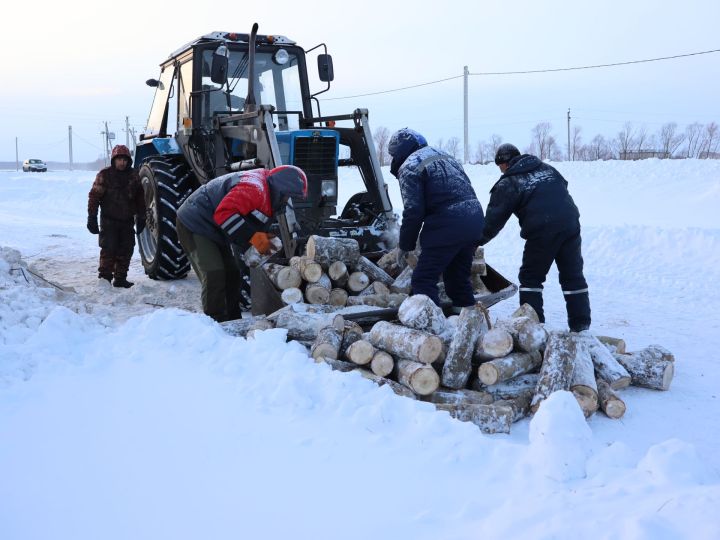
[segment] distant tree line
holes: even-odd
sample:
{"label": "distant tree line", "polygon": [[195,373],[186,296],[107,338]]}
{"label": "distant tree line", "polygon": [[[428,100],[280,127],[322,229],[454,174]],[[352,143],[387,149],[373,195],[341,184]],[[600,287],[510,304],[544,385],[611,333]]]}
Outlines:
{"label": "distant tree line", "polygon": [[[498,146],[504,142],[513,142],[526,153],[533,154],[544,160],[564,161],[569,159],[573,161],[622,160],[633,160],[650,158],[669,159],[695,158],[700,159],[720,159],[720,128],[717,123],[711,122],[707,124],[695,123],[687,125],[684,131],[680,130],[676,121],[663,124],[657,132],[649,132],[645,126],[637,126],[627,121],[613,139],[607,139],[602,135],[596,135],[587,143],[583,141],[582,127],[574,126],[570,133],[570,148],[565,144],[559,143],[550,123],[542,122],[532,128],[530,134],[530,143],[523,148],[515,141],[504,141],[501,135],[493,134],[488,139],[477,142],[470,156],[470,163],[489,163],[493,161]],[[373,134],[380,163],[387,166],[391,159],[387,151],[387,146],[391,133],[386,127],[378,127]],[[452,137],[446,140],[440,139],[433,145],[458,159],[463,159],[463,144],[459,137]]]}

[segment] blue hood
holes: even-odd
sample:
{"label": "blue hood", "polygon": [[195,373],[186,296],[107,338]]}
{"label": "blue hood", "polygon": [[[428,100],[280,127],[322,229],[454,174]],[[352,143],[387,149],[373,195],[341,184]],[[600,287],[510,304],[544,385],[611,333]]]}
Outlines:
{"label": "blue hood", "polygon": [[388,151],[392,158],[391,166],[390,170],[391,174],[397,178],[399,169],[405,161],[412,153],[421,148],[427,146],[427,141],[421,134],[409,128],[403,128],[393,134],[388,144]]}

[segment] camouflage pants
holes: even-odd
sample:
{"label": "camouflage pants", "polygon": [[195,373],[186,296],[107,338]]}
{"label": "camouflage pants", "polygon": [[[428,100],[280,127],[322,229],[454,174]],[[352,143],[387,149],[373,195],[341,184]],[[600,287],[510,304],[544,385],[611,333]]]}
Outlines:
{"label": "camouflage pants", "polygon": [[132,221],[120,221],[101,218],[99,238],[100,254],[98,272],[100,277],[108,279],[116,278],[125,279],[127,275],[135,244],[133,225]]}

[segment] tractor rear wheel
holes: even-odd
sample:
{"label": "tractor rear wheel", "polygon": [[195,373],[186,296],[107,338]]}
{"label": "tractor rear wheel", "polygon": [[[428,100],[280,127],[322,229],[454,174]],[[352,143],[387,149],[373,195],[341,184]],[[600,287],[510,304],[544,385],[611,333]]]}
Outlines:
{"label": "tractor rear wheel", "polygon": [[190,268],[190,263],[177,238],[176,225],[176,216],[178,208],[197,186],[195,177],[182,157],[154,156],[144,162],[138,173],[145,192],[146,214],[146,227],[139,236],[139,249],[145,273],[152,279],[178,279],[186,276]]}

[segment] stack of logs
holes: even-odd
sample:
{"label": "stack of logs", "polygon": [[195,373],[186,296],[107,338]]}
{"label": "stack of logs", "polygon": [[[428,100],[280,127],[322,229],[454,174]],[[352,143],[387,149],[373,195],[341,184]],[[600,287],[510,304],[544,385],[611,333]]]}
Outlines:
{"label": "stack of logs", "polygon": [[[446,318],[442,310],[425,295],[408,296],[402,283],[408,282],[414,265],[411,257],[407,267],[401,271],[392,252],[374,264],[360,255],[356,240],[314,237],[308,241],[306,255],[291,259],[290,266],[266,265],[266,271],[288,305],[273,315],[223,323],[231,334],[252,336],[255,331],[276,327],[287,329],[288,338],[306,343],[313,358],[341,371],[355,371],[400,395],[429,402],[460,420],[472,422],[488,433],[508,433],[513,422],[537,411],[542,401],[557,390],[572,391],[585,416],[589,417],[599,409],[611,418],[621,418],[627,408],[617,392],[630,385],[662,390],[669,390],[674,370],[674,356],[664,347],[653,345],[628,354],[623,340],[588,333],[547,332],[530,306],[524,304],[508,319],[497,320],[492,326],[487,310],[480,304],[462,309],[459,315]],[[366,333],[360,325],[337,314],[343,305],[398,306],[398,322],[379,321]],[[485,265],[480,250],[474,263],[474,276],[481,276]]]}

